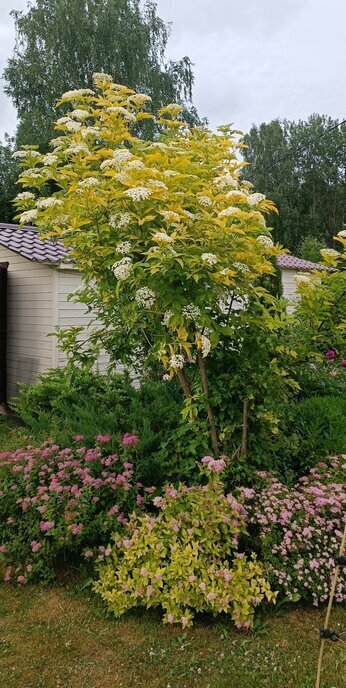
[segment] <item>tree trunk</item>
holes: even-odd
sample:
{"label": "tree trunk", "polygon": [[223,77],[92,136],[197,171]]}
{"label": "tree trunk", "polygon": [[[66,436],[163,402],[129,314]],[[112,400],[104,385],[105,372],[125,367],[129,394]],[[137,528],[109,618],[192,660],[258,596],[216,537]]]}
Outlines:
{"label": "tree trunk", "polygon": [[207,414],[208,420],[210,427],[210,433],[212,446],[216,457],[219,455],[218,439],[215,420],[213,412],[210,404],[209,397],[209,389],[206,370],[205,363],[201,351],[198,351],[197,354],[198,362],[200,370],[203,390],[207,400]]}
{"label": "tree trunk", "polygon": [[177,375],[185,396],[188,398],[192,398],[192,392],[188,381],[184,373],[181,369],[177,369]]}

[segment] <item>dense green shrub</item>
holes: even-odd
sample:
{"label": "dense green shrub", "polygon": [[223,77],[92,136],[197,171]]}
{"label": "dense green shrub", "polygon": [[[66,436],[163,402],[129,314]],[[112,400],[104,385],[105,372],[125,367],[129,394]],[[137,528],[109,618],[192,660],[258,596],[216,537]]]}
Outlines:
{"label": "dense green shrub", "polygon": [[160,483],[173,474],[177,477],[176,461],[174,456],[170,465],[170,452],[156,457],[162,443],[168,442],[172,432],[179,426],[182,397],[178,384],[174,381],[168,383],[155,377],[144,380],[139,388],[134,387],[129,376],[125,374],[115,374],[103,375],[69,365],[64,369],[53,369],[41,375],[37,384],[23,387],[22,391],[15,404],[16,411],[26,426],[29,434],[35,436],[35,442],[52,437],[61,446],[69,447],[75,434],[84,434],[86,446],[93,446],[95,435],[102,433],[114,435],[128,431],[136,432],[141,438],[137,468],[141,480],[147,484]]}
{"label": "dense green shrub", "polygon": [[346,409],[346,398],[339,396],[312,396],[308,398],[278,405],[278,415],[280,416],[279,433],[274,439],[258,436],[257,441],[256,452],[259,458],[263,457],[262,463],[267,462],[267,470],[273,470],[279,476],[284,479],[290,478],[294,480],[296,476],[303,475],[321,459],[333,454],[346,452],[346,427],[345,423]]}
{"label": "dense green shrub", "polygon": [[297,380],[300,386],[299,394],[299,398],[306,398],[314,395],[321,396],[325,395],[332,396],[344,396],[346,388],[346,368],[342,364],[343,361],[338,357],[333,360],[329,360],[325,358],[323,362],[312,362],[299,366],[297,373]]}

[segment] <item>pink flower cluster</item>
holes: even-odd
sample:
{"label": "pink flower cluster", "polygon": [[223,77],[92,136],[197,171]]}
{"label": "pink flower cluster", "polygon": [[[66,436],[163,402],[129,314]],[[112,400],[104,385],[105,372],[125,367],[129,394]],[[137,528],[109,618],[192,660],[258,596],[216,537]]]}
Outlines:
{"label": "pink flower cluster", "polygon": [[[31,446],[0,454],[0,467],[7,471],[7,477],[0,496],[4,497],[0,511],[0,553],[5,554],[8,562],[19,566],[6,569],[6,581],[13,577],[13,573],[27,576],[26,566],[31,565],[34,576],[39,561],[44,561],[60,551],[93,551],[90,546],[108,539],[117,525],[126,522],[126,514],[135,506],[145,502],[145,494],[149,489],[133,482],[134,466],[124,445],[135,445],[139,440],[135,435],[125,435],[119,444],[119,453],[109,454],[103,446],[111,441],[110,435],[98,435],[95,439],[98,444],[94,447],[76,446],[62,449],[51,440],[38,447]],[[27,549],[26,561],[16,561],[17,552]],[[82,435],[75,435],[76,444],[84,439]],[[85,558],[91,556],[84,553]]]}
{"label": "pink flower cluster", "polygon": [[[315,605],[325,601],[328,597],[337,554],[346,518],[346,455],[342,455],[320,464],[291,488],[281,483],[268,473],[260,473],[259,477],[264,479],[264,487],[255,490],[243,489],[238,490],[248,511],[248,517],[252,527],[258,532],[260,540],[260,558],[269,564],[273,581],[273,588],[280,589],[290,600],[299,597],[312,600]],[[337,584],[336,602],[346,601],[346,566]]]}
{"label": "pink flower cluster", "polygon": [[211,472],[220,473],[225,469],[226,465],[225,459],[224,457],[220,457],[220,459],[215,459],[211,456],[205,456],[201,459],[201,463],[204,464],[206,469]]}

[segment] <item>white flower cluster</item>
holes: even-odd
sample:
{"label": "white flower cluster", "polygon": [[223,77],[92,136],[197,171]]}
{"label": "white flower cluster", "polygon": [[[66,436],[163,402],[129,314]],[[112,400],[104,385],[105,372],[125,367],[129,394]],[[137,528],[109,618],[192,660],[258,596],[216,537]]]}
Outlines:
{"label": "white flower cluster", "polygon": [[114,214],[116,215],[111,215],[109,221],[110,226],[116,228],[122,228],[128,226],[131,222],[132,219],[130,213],[126,213]]}
{"label": "white flower cluster", "polygon": [[100,169],[104,170],[109,169],[118,169],[119,165],[117,161],[114,159],[105,159],[100,165]]}
{"label": "white flower cluster", "polygon": [[108,113],[114,113],[112,114],[122,115],[124,119],[130,122],[135,122],[137,121],[135,115],[124,108],[124,107],[111,106],[107,108]]}
{"label": "white flower cluster", "polygon": [[25,223],[30,222],[37,219],[37,211],[36,209],[32,209],[26,211],[21,214],[19,219],[21,224]]}
{"label": "white flower cluster", "polygon": [[192,321],[197,322],[200,317],[201,313],[199,307],[193,304],[194,303],[190,303],[188,304],[182,308],[182,314],[188,319]]}
{"label": "white flower cluster", "polygon": [[23,159],[27,157],[28,155],[28,151],[26,150],[17,150],[12,154],[12,158],[15,159]]}
{"label": "white flower cluster", "polygon": [[127,254],[131,251],[131,242],[129,241],[125,241],[120,243],[116,246],[116,249],[118,253],[126,255]]}
{"label": "white flower cluster", "polygon": [[182,369],[184,366],[184,356],[179,354],[174,354],[170,357],[169,362],[169,364],[171,368],[176,369]]}
{"label": "white flower cluster", "polygon": [[136,93],[136,94],[131,95],[129,99],[128,100],[135,103],[142,104],[145,102],[151,102],[152,98],[148,95],[140,93]]}
{"label": "white flower cluster", "polygon": [[74,109],[70,114],[70,117],[74,117],[75,119],[82,120],[86,119],[89,115],[89,112],[86,110],[76,108],[78,109]]}
{"label": "white flower cluster", "polygon": [[269,236],[265,235],[260,235],[257,237],[257,241],[263,245],[268,248],[272,248],[274,246],[274,242],[273,241]]}
{"label": "white flower cluster", "polygon": [[323,257],[325,256],[334,258],[339,257],[340,257],[340,253],[336,250],[331,248],[325,248],[327,249],[322,249],[320,252]]}
{"label": "white flower cluster", "polygon": [[89,148],[88,147],[85,143],[78,143],[80,144],[75,143],[77,144],[72,144],[67,148],[63,151],[67,154],[72,154],[70,155],[81,153],[89,154],[90,152]]}
{"label": "white flower cluster", "polygon": [[155,303],[156,298],[155,294],[152,290],[147,287],[143,287],[138,289],[135,295],[135,300],[137,304],[149,310]]}
{"label": "white flower cluster", "polygon": [[215,254],[211,253],[203,253],[201,256],[201,260],[211,266],[216,264],[217,262],[217,258]]}
{"label": "white flower cluster", "polygon": [[34,194],[28,191],[23,191],[25,192],[22,192],[17,195],[15,200],[18,201],[25,201],[34,200],[35,198]]}
{"label": "white flower cluster", "polygon": [[169,373],[165,373],[162,377],[162,380],[167,381],[169,381],[171,379]]}
{"label": "white flower cluster", "polygon": [[200,335],[201,347],[202,353],[202,357],[205,358],[207,357],[211,349],[211,343],[209,339],[209,338],[204,335]]}
{"label": "white flower cluster", "polygon": [[51,197],[46,197],[48,198],[43,198],[38,200],[36,203],[36,207],[41,209],[45,209],[58,206],[63,205],[63,201],[57,198]]}
{"label": "white flower cluster", "polygon": [[62,144],[65,142],[65,138],[62,136],[58,136],[60,137],[57,137],[50,142],[51,147],[52,147],[55,149],[59,150],[62,148]]}
{"label": "white flower cluster", "polygon": [[208,196],[204,195],[201,195],[197,197],[197,200],[200,205],[204,207],[209,207],[212,205],[212,201]]}
{"label": "white flower cluster", "polygon": [[197,216],[189,211],[185,210],[183,211],[185,216],[190,220],[192,220],[196,219]]}
{"label": "white flower cluster", "polygon": [[174,170],[165,170],[163,173],[164,176],[169,177],[173,177],[179,175],[179,172],[178,172]]}
{"label": "white flower cluster", "polygon": [[138,187],[131,188],[124,191],[124,195],[128,196],[130,198],[134,201],[139,201],[147,199],[152,193],[151,189],[145,187],[137,186]]}
{"label": "white flower cluster", "polygon": [[91,89],[85,88],[81,88],[83,89],[77,89],[65,92],[61,97],[62,100],[68,100],[76,98],[79,98],[79,96],[89,95],[93,95],[93,91]]}
{"label": "white flower cluster", "polygon": [[337,236],[341,237],[342,238],[346,238],[346,230],[340,230],[342,231],[338,232]]}
{"label": "white flower cluster", "polygon": [[42,162],[44,166],[47,166],[55,164],[58,160],[58,156],[57,156],[52,153],[48,153],[43,157]]}
{"label": "white flower cluster", "polygon": [[295,283],[296,281],[297,285],[307,283],[311,284],[310,278],[308,276],[304,275],[297,275],[295,278]]}
{"label": "white flower cluster", "polygon": [[215,185],[221,188],[229,187],[236,188],[238,187],[238,181],[228,172],[225,173],[225,174],[215,178],[214,181]]}
{"label": "white flower cluster", "polygon": [[101,135],[98,127],[90,126],[89,127],[85,127],[85,128],[81,130],[81,134],[83,138],[85,138],[90,135],[91,136],[95,137],[99,137]]}
{"label": "white flower cluster", "polygon": [[264,194],[258,193],[255,193],[248,195],[247,199],[248,203],[252,206],[256,205],[262,201],[266,198]]}
{"label": "white flower cluster", "polygon": [[25,170],[22,172],[22,176],[28,177],[31,179],[41,179],[46,171],[47,170],[43,170],[43,168],[39,169],[32,168]]}
{"label": "white flower cluster", "polygon": [[95,72],[92,77],[95,84],[100,83],[105,83],[112,82],[112,76],[106,73],[100,72],[102,73]]}
{"label": "white flower cluster", "polygon": [[64,116],[57,119],[56,124],[60,125],[64,125],[69,122],[71,122],[71,120],[70,116]]}
{"label": "white flower cluster", "polygon": [[164,313],[161,323],[166,327],[169,325],[170,320],[173,315],[172,311],[169,310]]}
{"label": "white flower cluster", "polygon": [[179,214],[173,211],[162,211],[161,214],[167,222],[177,222],[181,219],[180,218]]}
{"label": "white flower cluster", "polygon": [[241,201],[246,202],[248,201],[248,195],[243,191],[235,189],[233,189],[226,193],[226,198],[231,198],[229,197],[235,198],[239,198]]}
{"label": "white flower cluster", "polygon": [[133,158],[132,154],[128,149],[124,148],[118,148],[120,149],[115,149],[112,156],[117,162],[120,165],[127,162]]}
{"label": "white flower cluster", "polygon": [[246,264],[236,261],[233,263],[233,267],[237,269],[238,271],[243,272],[245,273],[250,271],[249,267]]}
{"label": "white flower cluster", "polygon": [[100,184],[100,180],[95,177],[90,176],[92,177],[89,177],[84,180],[79,181],[78,184],[79,187],[88,189],[94,187],[101,185]]}
{"label": "white flower cluster", "polygon": [[119,280],[126,280],[129,276],[132,270],[132,261],[130,257],[125,257],[115,263],[112,267],[113,275]]}
{"label": "white flower cluster", "polygon": [[118,172],[114,175],[114,179],[120,183],[126,185],[128,185],[132,183],[132,182],[129,176],[124,172]]}
{"label": "white flower cluster", "polygon": [[157,188],[161,188],[165,190],[168,190],[168,187],[162,182],[158,180],[152,178],[147,181],[152,185],[152,186]]}
{"label": "white flower cluster", "polygon": [[219,213],[219,217],[239,216],[241,213],[242,212],[240,208],[233,206],[229,206],[229,207],[223,210]]}
{"label": "white flower cluster", "polygon": [[156,232],[153,236],[152,238],[160,243],[171,243],[174,241],[173,238],[166,233],[164,232]]}
{"label": "white flower cluster", "polygon": [[68,123],[67,121],[65,125],[67,129],[67,130],[73,133],[79,131],[80,127],[81,129],[81,125],[80,123],[76,121],[70,120]]}
{"label": "white flower cluster", "polygon": [[33,157],[41,157],[41,155],[38,151],[30,149],[26,149],[28,150],[20,150],[16,151],[12,154],[12,158],[17,159],[23,159],[30,156]]}
{"label": "white flower cluster", "polygon": [[137,169],[141,169],[145,167],[144,163],[141,160],[137,159],[133,159],[135,160],[130,160],[130,161],[126,163],[126,170]]}

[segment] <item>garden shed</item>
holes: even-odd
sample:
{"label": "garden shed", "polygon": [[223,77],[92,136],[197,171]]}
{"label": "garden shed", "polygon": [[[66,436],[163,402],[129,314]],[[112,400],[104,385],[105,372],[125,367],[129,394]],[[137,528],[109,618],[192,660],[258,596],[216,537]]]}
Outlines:
{"label": "garden shed", "polygon": [[[35,228],[27,225],[19,229],[17,225],[0,223],[0,264],[7,265],[7,356],[2,348],[0,377],[7,370],[7,400],[18,392],[18,383],[33,383],[39,374],[52,367],[63,367],[66,362],[66,356],[57,346],[56,337],[47,335],[53,334],[55,327],[86,326],[92,317],[85,312],[83,305],[69,301],[68,297],[80,284],[81,276],[68,258],[66,251],[60,243],[40,239]],[[284,296],[293,302],[296,296],[295,276],[306,273],[321,266],[289,255],[280,255],[278,261],[281,269]],[[106,355],[100,357],[98,364],[99,370],[105,370],[107,362]],[[6,399],[0,399],[1,404]]]}
{"label": "garden shed", "polygon": [[[7,368],[7,400],[18,392],[18,383],[33,383],[39,374],[52,367],[63,367],[66,362],[66,356],[57,346],[56,337],[48,335],[53,333],[57,326],[62,327],[87,325],[91,318],[85,311],[83,305],[69,301],[68,296],[80,285],[81,276],[68,259],[65,249],[60,244],[40,239],[35,228],[27,226],[19,229],[17,225],[0,224],[0,263],[8,263],[7,274],[7,360],[1,360],[0,365],[2,369]],[[106,356],[99,359],[99,369],[106,369]]]}

